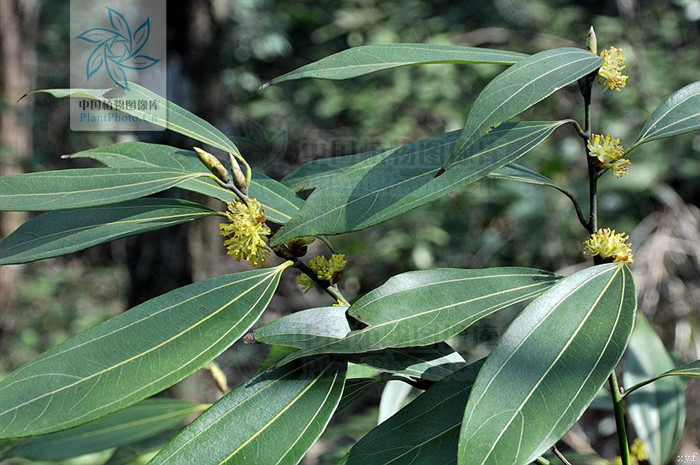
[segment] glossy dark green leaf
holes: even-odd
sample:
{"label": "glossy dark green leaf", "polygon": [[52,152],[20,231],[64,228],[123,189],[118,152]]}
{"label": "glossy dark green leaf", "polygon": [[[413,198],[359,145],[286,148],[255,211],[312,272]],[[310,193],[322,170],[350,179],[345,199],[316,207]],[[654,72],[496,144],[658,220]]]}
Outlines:
{"label": "glossy dark green leaf", "polygon": [[393,277],[384,284],[356,301],[349,309],[347,313],[369,326],[348,333],[344,338],[310,347],[285,357],[284,362],[306,355],[328,353],[361,353],[391,348],[427,345],[443,341],[459,333],[475,322],[497,311],[536,296],[555,284],[559,277],[550,273],[533,269],[512,267],[508,268],[466,269],[438,269],[404,273]]}
{"label": "glossy dark green leaf", "polygon": [[561,438],[578,419],[591,402],[621,358],[632,330],[636,305],[636,297],[631,273],[626,265],[615,263],[588,268],[569,276],[536,299],[515,319],[488,357],[475,383],[465,411],[460,436],[458,463],[462,465],[510,464],[515,465],[529,464]]}
{"label": "glossy dark green leaf", "polygon": [[262,88],[282,82],[305,78],[312,78],[338,80],[351,78],[364,75],[378,71],[402,66],[447,63],[470,64],[490,64],[511,65],[528,56],[521,53],[481,48],[434,44],[395,43],[358,46],[345,50],[304,66],[266,83]]}
{"label": "glossy dark green leaf", "polygon": [[385,150],[377,150],[373,151],[350,155],[317,159],[303,164],[282,179],[282,183],[295,191],[311,190],[323,185],[334,182],[333,180],[338,174],[342,170],[370,158],[385,152]]}
{"label": "glossy dark green leaf", "polygon": [[[436,381],[466,365],[464,359],[445,342],[422,347],[392,348],[358,354],[342,354],[337,357],[352,364],[372,367],[364,374],[371,376],[384,372],[388,372]],[[300,311],[280,318],[254,331],[256,341],[271,344],[276,344],[301,349],[312,348],[319,345],[337,341],[344,338],[352,330],[345,314],[347,307],[323,307]]]}
{"label": "glossy dark green leaf", "polygon": [[257,329],[253,333],[256,341],[272,345],[281,345],[299,349],[341,339],[352,330],[345,314],[347,307],[336,307],[330,306],[304,310],[287,315]]}
{"label": "glossy dark green leaf", "polygon": [[349,373],[350,366],[348,366],[348,373],[343,394],[336,410],[339,412],[351,405],[364,394],[367,390],[376,385],[385,382],[382,378],[356,378],[350,379],[350,371]]}
{"label": "glossy dark green leaf", "polygon": [[464,129],[446,166],[450,165],[458,160],[467,149],[485,134],[539,102],[565,86],[574,82],[599,68],[603,62],[603,59],[583,49],[566,47],[541,52],[521,60],[515,65],[502,73],[489,83],[476,99],[468,116]]}
{"label": "glossy dark green leaf", "polygon": [[454,464],[457,458],[459,431],[463,412],[472,386],[483,361],[479,361],[454,373],[437,383],[390,418],[372,430],[355,445],[341,463],[347,465],[384,464],[439,465]]}
{"label": "glossy dark green leaf", "polygon": [[535,147],[566,121],[550,122],[507,123],[493,131],[477,143],[444,173],[435,179],[435,175],[453,152],[458,132],[452,132],[386,151],[339,171],[332,181],[317,187],[300,210],[272,239],[273,244],[281,243],[297,237],[342,233],[363,229],[387,220],[448,194],[487,175],[491,172],[517,159]]}
{"label": "glossy dark green leaf", "polygon": [[447,344],[443,342],[428,346],[399,348],[389,348],[381,350],[356,354],[338,354],[336,358],[360,365],[373,368],[376,373],[386,372],[418,378],[431,381],[437,381],[467,365],[462,356]]}
{"label": "glossy dark green leaf", "polygon": [[90,329],[46,352],[28,364],[0,380],[0,437],[19,437],[43,434],[76,426],[129,406],[180,381],[218,355],[249,329],[263,312],[276,288],[282,271],[292,262],[277,267],[222,276],[183,287],[153,299]]}
{"label": "glossy dark green leaf", "polygon": [[141,456],[159,450],[179,434],[182,428],[175,428],[137,442],[122,446],[116,449],[104,465],[132,465],[139,462],[134,462]]}
{"label": "glossy dark green leaf", "polygon": [[43,214],[26,222],[0,243],[0,265],[23,263],[64,255],[124,237],[149,231],[165,228],[207,216],[216,215],[217,212],[199,204],[179,199],[170,199],[146,198],[103,206],[78,209],[61,210]]}
{"label": "glossy dark green leaf", "polygon": [[[653,465],[662,465],[670,462],[683,434],[686,413],[685,409],[683,383],[677,377],[666,377],[633,392],[626,396],[628,415],[637,435],[644,443],[649,457],[648,461]],[[645,318],[640,314],[630,341],[628,353],[625,360],[625,369],[622,382],[629,387],[666,370],[673,369],[674,363],[659,337]]]}
{"label": "glossy dark green leaf", "polygon": [[141,168],[115,169],[111,168],[57,170],[5,176],[0,179],[0,211],[48,211],[111,204],[142,197],[168,189],[190,179],[213,175],[205,170],[189,173],[171,169],[155,167]]}
{"label": "glossy dark green leaf", "polygon": [[700,80],[679,90],[673,94],[654,111],[638,136],[635,146],[647,142],[693,131],[700,129]]}
{"label": "glossy dark green leaf", "polygon": [[64,431],[31,438],[20,443],[12,452],[12,456],[21,457],[33,460],[59,460],[104,450],[143,440],[156,435],[175,427],[193,415],[204,410],[205,406],[180,400],[163,398],[154,398],[145,400],[137,404],[81,426]]}
{"label": "glossy dark green leaf", "polygon": [[[138,168],[155,167],[170,168],[186,172],[198,172],[206,170],[194,152],[163,145],[140,142],[126,142],[109,146],[96,148],[80,152],[67,156],[72,159],[85,158],[93,159],[113,168]],[[263,206],[269,220],[281,224],[286,222],[297,212],[304,202],[291,190],[282,184],[260,173],[253,171],[253,176],[249,191],[250,196],[257,199]],[[207,195],[226,202],[233,201],[237,197],[229,190],[224,188],[211,178],[195,178],[183,182],[176,187]]]}
{"label": "glossy dark green leaf", "polygon": [[296,465],[323,432],[337,406],[342,394],[345,377],[345,364],[317,358],[264,373],[248,381],[225,396],[184,430],[151,461],[151,465],[174,465],[261,464]]}
{"label": "glossy dark green leaf", "polygon": [[700,360],[695,361],[679,366],[661,374],[637,383],[631,386],[626,386],[625,391],[625,395],[628,395],[632,392],[656,381],[670,376],[700,378]]}
{"label": "glossy dark green leaf", "polygon": [[[103,95],[111,89],[49,89],[39,90],[31,93],[47,93],[57,98],[64,98],[69,97],[93,99],[122,108],[130,108],[123,103],[129,100],[144,100],[156,102],[160,108],[166,108],[167,119],[136,109],[128,109],[122,110],[127,114],[141,118],[148,115],[148,121],[156,125],[181,134],[232,154],[238,154],[239,150],[232,141],[219,130],[211,124],[172,102],[153,92],[131,81],[128,88],[121,97],[107,98]],[[154,122],[152,116],[156,117]]]}

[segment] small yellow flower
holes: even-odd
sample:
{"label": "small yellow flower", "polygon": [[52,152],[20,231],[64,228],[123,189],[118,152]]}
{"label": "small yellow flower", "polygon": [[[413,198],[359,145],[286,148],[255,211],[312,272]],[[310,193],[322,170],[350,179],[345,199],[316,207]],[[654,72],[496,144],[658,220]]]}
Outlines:
{"label": "small yellow flower", "polygon": [[[309,261],[309,266],[319,280],[326,282],[332,285],[338,282],[342,276],[342,272],[347,263],[344,254],[332,254],[330,260],[320,254]],[[305,274],[301,274],[297,278],[297,282],[306,293],[314,284],[314,281]]]}
{"label": "small yellow flower", "polygon": [[310,277],[303,273],[302,273],[297,276],[296,280],[304,292],[307,292],[314,286],[315,282]]}
{"label": "small yellow flower", "polygon": [[588,141],[587,146],[589,151],[589,155],[597,158],[603,168],[610,168],[618,179],[627,173],[626,165],[630,164],[630,160],[622,158],[624,155],[624,150],[620,143],[619,138],[613,138],[608,134],[604,136],[601,134],[593,134],[592,138]]}
{"label": "small yellow flower", "polygon": [[593,233],[588,240],[584,242],[584,254],[594,256],[599,256],[604,259],[612,258],[614,262],[622,262],[633,263],[633,255],[631,246],[627,241],[629,236],[624,233],[617,233],[613,230],[606,228]]}
{"label": "small yellow flower", "polygon": [[257,267],[265,263],[266,259],[270,252],[266,247],[268,236],[271,232],[270,228],[265,224],[266,217],[257,199],[248,198],[247,203],[237,200],[228,204],[228,211],[224,214],[230,222],[219,224],[220,234],[227,238],[224,242],[228,255],[232,255],[237,260],[247,260],[252,265]]}
{"label": "small yellow flower", "polygon": [[638,461],[643,461],[648,460],[648,454],[645,448],[645,446],[642,440],[638,438],[636,438],[633,443],[630,449],[631,455]]}
{"label": "small yellow flower", "polygon": [[620,91],[626,84],[628,76],[622,75],[622,70],[625,69],[624,58],[620,49],[613,47],[602,51],[600,56],[605,60],[598,72],[598,82],[603,85],[607,86],[608,89],[616,91]]}

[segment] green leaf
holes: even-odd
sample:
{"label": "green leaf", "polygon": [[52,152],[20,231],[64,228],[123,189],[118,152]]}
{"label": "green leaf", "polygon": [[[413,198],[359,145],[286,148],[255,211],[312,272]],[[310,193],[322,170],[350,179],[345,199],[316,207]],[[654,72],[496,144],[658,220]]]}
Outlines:
{"label": "green leaf", "polygon": [[236,464],[297,464],[324,430],[337,406],[342,394],[345,376],[345,365],[317,358],[264,373],[250,380],[225,396],[190,425],[151,461],[149,465]]}
{"label": "green leaf", "polygon": [[521,53],[481,48],[448,45],[430,44],[396,43],[398,44],[381,44],[360,46],[345,50],[304,66],[264,84],[261,89],[282,82],[305,78],[312,78],[336,80],[347,79],[372,73],[381,70],[411,65],[450,63],[463,64],[490,64],[511,65],[528,56]]}
{"label": "green leaf", "polygon": [[[192,173],[206,171],[202,163],[193,151],[188,151],[165,145],[137,142],[127,142],[105,147],[100,147],[76,153],[65,157],[73,159],[84,158],[93,159],[113,168],[139,168],[154,167],[169,168]],[[253,176],[249,190],[249,195],[259,201],[263,206],[269,220],[276,223],[282,224],[289,220],[299,209],[305,203],[294,192],[282,184],[260,173],[253,171]],[[211,178],[200,178],[188,179],[176,187],[199,193],[227,202],[233,201],[236,197],[234,193],[224,188]]]}
{"label": "green leaf", "polygon": [[638,136],[635,146],[651,141],[689,132],[700,129],[700,80],[679,90],[673,94],[654,111]]}
{"label": "green leaf", "polygon": [[255,330],[253,334],[256,341],[272,345],[280,345],[299,349],[341,339],[352,330],[345,314],[347,307],[337,307],[329,306],[304,310],[287,315]]}
{"label": "green leaf", "polygon": [[0,265],[23,263],[64,255],[124,237],[148,231],[165,228],[203,217],[217,214],[217,212],[199,204],[183,200],[148,198],[128,201],[112,205],[71,210],[61,210],[43,214],[26,222],[0,243]]}
{"label": "green leaf", "polygon": [[566,47],[541,52],[523,59],[490,82],[477,98],[473,105],[453,154],[447,162],[446,167],[458,160],[467,149],[485,134],[491,131],[502,123],[516,116],[560,89],[574,82],[599,68],[603,62],[603,59],[583,49]]}
{"label": "green leaf", "polygon": [[377,423],[380,424],[388,419],[400,410],[410,394],[412,387],[408,384],[399,380],[390,380],[385,384],[381,397],[379,407],[378,419]]}
{"label": "green leaf", "polygon": [[457,135],[456,131],[427,139],[384,152],[339,171],[332,181],[318,187],[310,196],[302,208],[272,239],[273,245],[299,237],[341,233],[359,230],[385,221],[450,193],[487,175],[491,172],[517,159],[535,147],[566,121],[549,122],[508,123],[491,132],[476,144],[439,177],[434,176],[453,152]]}
{"label": "green leaf", "polygon": [[458,461],[460,465],[510,464],[515,465],[529,464],[550,447],[575,423],[593,399],[621,358],[632,330],[636,304],[635,291],[631,273],[626,265],[615,263],[588,268],[569,276],[532,302],[513,322],[492,351],[478,376],[467,405],[461,430]]}
{"label": "green leaf", "polygon": [[349,309],[347,313],[369,326],[350,332],[342,339],[313,346],[287,356],[281,363],[307,355],[330,353],[361,353],[390,348],[427,345],[443,341],[459,333],[475,322],[499,310],[539,295],[555,283],[559,278],[551,273],[533,269],[512,268],[463,269],[438,269],[405,273],[392,277],[383,285],[360,298]]}
{"label": "green leaf", "polygon": [[[219,130],[208,122],[153,92],[131,81],[129,87],[122,96],[115,98],[107,98],[103,95],[112,89],[49,89],[39,90],[31,93],[47,93],[57,98],[73,97],[78,98],[87,98],[100,101],[115,106],[130,100],[145,100],[157,102],[159,108],[165,107],[167,119],[162,119],[156,115],[156,120],[152,121],[153,114],[136,109],[119,110],[127,114],[141,118],[145,115],[148,116],[148,121],[160,127],[168,129],[229,153],[236,154],[240,153],[234,143]],[[129,108],[125,104],[119,108]]]}
{"label": "green leaf", "polygon": [[202,411],[204,406],[180,400],[163,398],[151,398],[130,407],[81,426],[64,431],[31,438],[24,441],[12,450],[12,456],[21,457],[33,460],[60,460],[125,445],[151,437],[175,427],[194,414]]}
{"label": "green leaf", "polygon": [[348,371],[344,391],[336,411],[340,412],[351,405],[354,401],[358,399],[369,389],[375,385],[383,383],[385,380],[378,378],[356,378],[350,379],[350,366],[348,366]]}
{"label": "green leaf", "polygon": [[467,365],[462,356],[446,343],[442,342],[437,344],[421,347],[389,348],[378,351],[368,352],[357,354],[340,354],[335,357],[355,364],[373,368],[375,374],[386,372],[433,381],[437,381]]}
{"label": "green leaf", "polygon": [[48,211],[111,204],[142,197],[171,188],[189,179],[205,176],[212,176],[211,173],[201,170],[195,173],[190,173],[164,168],[149,167],[145,168],[116,169],[108,168],[59,170],[13,175],[0,178],[0,211]]}
{"label": "green leaf", "polygon": [[699,378],[700,376],[700,360],[695,361],[674,368],[657,376],[642,381],[632,386],[626,387],[624,396],[628,395],[632,392],[656,381],[660,379],[672,376],[682,377]]}
{"label": "green leaf", "polygon": [[543,186],[551,187],[563,192],[563,189],[553,181],[547,177],[539,173],[524,166],[513,163],[500,168],[489,174],[489,178],[499,180],[507,180]]}
{"label": "green leaf", "polygon": [[355,165],[360,162],[385,152],[387,150],[375,150],[373,151],[357,154],[318,159],[305,163],[290,173],[282,179],[282,183],[291,189],[295,191],[311,190],[324,185],[330,184],[342,169]]}
{"label": "green leaf", "polygon": [[[626,396],[628,414],[638,437],[643,441],[649,457],[648,461],[653,465],[663,465],[670,461],[680,441],[684,426],[686,415],[684,401],[683,383],[675,377],[666,377]],[[674,363],[659,337],[645,318],[640,314],[630,341],[628,353],[625,360],[625,370],[623,374],[623,383],[629,386],[642,381],[664,370],[673,369]]]}
{"label": "green leaf", "polygon": [[180,288],[146,302],[84,332],[43,354],[28,364],[0,380],[0,437],[19,437],[50,433],[82,424],[133,404],[178,382],[218,355],[249,329],[263,312],[276,288],[281,273],[291,261],[277,267],[218,277]]}
{"label": "green leaf", "polygon": [[122,446],[116,449],[104,465],[133,465],[135,460],[140,456],[160,449],[173,439],[183,428],[175,428],[137,442]]}
{"label": "green leaf", "polygon": [[348,465],[382,464],[445,465],[454,463],[457,456],[459,429],[462,419],[462,414],[472,386],[483,361],[479,361],[456,372],[434,385],[393,416],[372,430],[352,448],[342,463]]}
{"label": "green leaf", "polygon": [[[255,341],[302,349],[309,348],[343,339],[351,330],[346,314],[347,307],[323,307],[300,311],[280,318],[254,331]],[[436,381],[464,366],[465,360],[446,343],[440,343],[429,346],[394,349],[387,349],[359,354],[340,355],[338,358],[353,364],[371,367],[365,374],[373,376],[381,372],[388,372]]]}

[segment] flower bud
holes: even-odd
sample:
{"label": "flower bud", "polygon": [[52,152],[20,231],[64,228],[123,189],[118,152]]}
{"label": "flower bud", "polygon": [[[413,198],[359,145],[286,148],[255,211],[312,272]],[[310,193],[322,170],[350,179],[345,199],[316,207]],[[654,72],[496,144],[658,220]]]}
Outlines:
{"label": "flower bud", "polygon": [[242,193],[247,194],[248,188],[246,181],[246,177],[242,171],[238,163],[235,159],[232,154],[229,154],[229,162],[231,169],[233,173],[233,179],[236,186]]}
{"label": "flower bud", "polygon": [[229,182],[229,174],[221,162],[215,157],[211,154],[197,147],[194,147],[194,150],[202,163],[219,179],[224,183]]}

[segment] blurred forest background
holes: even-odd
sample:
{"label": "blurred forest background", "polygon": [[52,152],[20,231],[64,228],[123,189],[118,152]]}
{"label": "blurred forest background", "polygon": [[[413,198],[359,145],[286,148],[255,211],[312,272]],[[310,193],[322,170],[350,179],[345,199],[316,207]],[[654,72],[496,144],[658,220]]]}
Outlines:
{"label": "blurred forest background", "polygon": [[[590,24],[597,30],[599,48],[621,47],[627,59],[628,86],[621,92],[594,92],[594,131],[612,134],[631,144],[652,110],[672,92],[700,78],[700,0],[543,1],[539,0],[450,1],[388,0],[189,0],[170,3],[168,14],[168,98],[213,123],[232,137],[255,167],[278,179],[305,161],[391,147],[462,127],[471,104],[485,84],[503,69],[491,66],[430,65],[383,72],[348,81],[294,81],[258,92],[260,84],[300,66],[349,47],[372,43],[415,42],[491,47],[530,53],[561,46],[583,46]],[[586,264],[579,244],[586,238],[568,199],[553,190],[501,181],[486,181],[371,229],[332,239],[336,250],[347,254],[348,266],[341,287],[351,299],[370,290],[398,272],[435,267],[529,266],[568,273]],[[0,377],[56,344],[143,301],[177,287],[243,267],[225,255],[214,219],[118,241],[67,257],[0,269]],[[630,234],[635,253],[634,272],[640,299],[640,311],[647,315],[669,349],[683,362],[700,359],[700,133],[649,143],[634,151],[629,175],[619,181],[608,175],[602,179],[601,224]],[[31,89],[69,87],[69,0],[1,0],[0,5],[1,46],[0,174],[77,167],[59,155],[136,138],[190,149],[196,143],[171,133],[71,132],[67,103],[44,95],[16,100]],[[566,126],[522,160],[585,199],[587,186],[584,154],[578,136]],[[374,391],[340,415],[347,423],[334,422],[306,459],[307,464],[336,463],[340,455],[331,449],[347,446],[375,424],[378,391]],[[469,360],[484,356],[516,312],[502,312],[450,342]],[[616,452],[609,424],[602,413],[584,418],[565,441],[583,451],[592,447],[610,460]],[[330,302],[315,290],[303,295],[289,272],[261,325],[282,314]],[[265,346],[237,344],[217,359],[234,386],[254,372],[265,354]],[[522,115],[522,119],[583,118],[577,86],[570,86]],[[695,380],[687,394],[688,417],[682,449],[688,454],[700,448],[700,386]],[[213,401],[220,395],[206,373],[200,373],[172,388],[172,394],[198,401]],[[0,239],[28,218],[26,214],[0,214]],[[100,463],[97,456],[70,463]],[[327,252],[324,246],[314,244],[311,253]]]}

